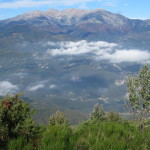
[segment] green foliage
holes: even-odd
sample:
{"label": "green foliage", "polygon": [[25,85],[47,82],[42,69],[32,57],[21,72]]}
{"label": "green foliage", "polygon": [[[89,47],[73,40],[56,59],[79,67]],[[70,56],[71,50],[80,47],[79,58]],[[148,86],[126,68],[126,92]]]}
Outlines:
{"label": "green foliage", "polygon": [[70,128],[66,126],[62,125],[55,125],[53,126],[47,126],[46,130],[45,131],[42,136],[43,137],[41,143],[40,148],[39,146],[39,150],[72,150],[73,148],[70,143],[70,138],[72,134],[72,132]]}
{"label": "green foliage", "polygon": [[75,146],[75,150],[89,150],[89,144],[85,138],[82,138],[78,140]]}
{"label": "green foliage", "polygon": [[100,106],[100,108],[98,103],[94,106],[93,111],[91,114],[91,121],[94,122],[99,122],[99,123],[105,120],[106,120],[106,113],[104,112],[103,105]]}
{"label": "green foliage", "polygon": [[8,129],[6,125],[5,127],[2,123],[2,120],[0,120],[0,145],[4,145],[2,144],[8,140]]}
{"label": "green foliage", "polygon": [[148,66],[149,65],[145,65],[139,72],[140,73],[136,76],[135,77],[129,76],[126,81],[127,83],[128,95],[129,93],[128,99],[129,101],[125,103],[126,107],[134,113],[137,117],[141,119],[142,118],[149,118],[150,116],[150,72]]}
{"label": "green foliage", "polygon": [[[100,108],[98,104],[96,104],[93,111],[91,115],[91,119],[75,127],[69,127],[69,123],[68,121],[62,112],[57,112],[50,117],[49,124],[45,127],[41,128],[35,124],[31,117],[32,111],[27,103],[26,103],[17,96],[12,96],[14,97],[6,96],[8,97],[1,101],[0,128],[0,141],[3,143],[8,142],[6,148],[2,147],[2,150],[108,150],[128,150],[150,150],[150,120],[145,121],[145,127],[141,129],[138,125],[141,123],[135,121],[131,122],[121,119],[118,113],[113,112],[105,113],[102,104]],[[23,108],[22,112],[19,108]],[[18,117],[16,113],[20,113]],[[16,122],[16,126],[14,125]]]}
{"label": "green foliage", "polygon": [[40,128],[40,126],[35,123],[31,116],[34,112],[34,110],[30,108],[29,104],[23,101],[20,97],[22,95],[13,95],[15,96],[6,95],[0,102],[0,141],[1,143],[9,141],[11,139],[17,138],[21,136],[25,136],[28,140],[33,140],[33,139],[38,137],[41,131]]}
{"label": "green foliage", "polygon": [[108,112],[107,115],[107,119],[108,121],[112,121],[116,122],[124,120],[120,117],[120,116],[118,112]]}
{"label": "green foliage", "polygon": [[74,134],[77,136],[76,148],[79,144],[83,147],[83,150],[84,150],[84,146],[90,146],[86,149],[89,150],[105,150],[109,149],[114,150],[121,150],[134,149],[139,150],[143,149],[145,150],[149,150],[150,146],[149,141],[150,137],[149,133],[150,133],[149,129],[148,131],[140,132],[137,127],[133,126],[126,122],[102,122],[101,124],[97,124],[85,125],[85,124],[79,127]]}
{"label": "green foliage", "polygon": [[136,149],[137,150],[148,150],[150,149],[150,145],[149,141],[150,137],[150,129],[146,129],[141,132],[138,128],[138,127],[133,124],[132,125],[128,122],[123,121],[121,122],[110,121],[108,122],[103,121],[101,124],[82,124],[73,129],[70,128],[66,126],[61,125],[47,126],[47,127],[43,134],[40,146],[39,145],[39,150],[92,150],[105,150],[109,149],[114,150],[125,150],[129,149],[132,150]]}
{"label": "green foliage", "polygon": [[64,115],[62,112],[57,111],[56,113],[51,116],[50,117],[49,121],[49,125],[53,125],[51,126],[56,125],[64,125],[68,126],[69,125],[69,121],[68,120]]}
{"label": "green foliage", "polygon": [[20,138],[10,140],[8,144],[8,146],[7,150],[32,150],[32,144],[28,142],[28,140],[24,137],[18,137]]}

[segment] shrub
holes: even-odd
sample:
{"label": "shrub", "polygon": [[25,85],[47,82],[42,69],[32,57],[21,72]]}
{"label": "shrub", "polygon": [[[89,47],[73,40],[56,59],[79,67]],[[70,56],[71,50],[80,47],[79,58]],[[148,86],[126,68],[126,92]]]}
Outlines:
{"label": "shrub", "polygon": [[[149,150],[150,146],[149,142],[150,136],[148,131],[140,132],[137,127],[136,127],[133,125],[131,125],[127,122],[114,122],[109,121],[111,122],[103,122],[100,124],[92,124],[84,125],[82,123],[82,128],[80,125],[79,127],[76,131],[75,134],[77,138],[76,143],[76,145],[80,145],[84,147],[84,145],[88,145],[89,146],[88,150],[105,150],[109,149],[114,150],[121,150],[132,149],[141,150],[141,149],[145,150]],[[84,138],[84,142],[83,140]]]}
{"label": "shrub", "polygon": [[94,123],[101,123],[101,122],[106,120],[106,113],[104,112],[103,105],[100,106],[100,108],[98,103],[94,106],[93,111],[91,114],[91,121]]}
{"label": "shrub", "polygon": [[34,112],[34,110],[30,108],[29,104],[24,101],[19,97],[23,96],[19,94],[14,96],[6,95],[0,102],[0,141],[1,143],[6,142],[6,144],[8,140],[17,138],[21,136],[22,136],[26,137],[28,141],[32,140],[38,137],[41,131],[41,130],[40,126],[35,123],[31,116]]}
{"label": "shrub", "polygon": [[20,138],[10,140],[8,144],[8,146],[7,150],[32,150],[32,144],[29,143],[25,137],[18,137]]}
{"label": "shrub", "polygon": [[115,122],[122,121],[122,119],[119,114],[118,112],[108,112],[107,115],[107,120],[110,121],[111,121]]}
{"label": "shrub", "polygon": [[64,125],[69,126],[69,122],[67,118],[66,118],[62,112],[57,111],[54,115],[50,116],[49,123],[48,124],[53,126],[54,125]]}
{"label": "shrub", "polygon": [[46,130],[45,131],[42,136],[43,137],[41,143],[39,150],[71,150],[73,149],[70,144],[70,137],[72,136],[72,132],[70,128],[66,126],[60,125],[56,125],[54,126],[47,126]]}

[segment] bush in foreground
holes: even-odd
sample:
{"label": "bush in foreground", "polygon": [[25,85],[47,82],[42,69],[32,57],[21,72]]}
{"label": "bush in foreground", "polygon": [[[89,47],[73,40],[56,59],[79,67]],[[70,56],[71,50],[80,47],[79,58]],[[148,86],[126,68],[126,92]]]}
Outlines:
{"label": "bush in foreground", "polygon": [[19,138],[23,136],[29,141],[27,142],[32,141],[35,139],[37,139],[40,134],[41,130],[41,127],[35,123],[36,122],[32,119],[32,115],[34,112],[33,108],[32,110],[31,108],[28,103],[27,103],[21,99],[21,95],[18,94],[13,96],[7,95],[0,101],[0,147],[4,147],[7,142],[13,139],[14,140],[16,139],[20,141],[20,140],[16,138]]}

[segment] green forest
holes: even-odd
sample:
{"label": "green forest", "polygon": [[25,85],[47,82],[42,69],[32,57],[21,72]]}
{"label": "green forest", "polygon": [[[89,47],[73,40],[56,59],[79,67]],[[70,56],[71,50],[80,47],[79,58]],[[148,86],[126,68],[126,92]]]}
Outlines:
{"label": "green forest", "polygon": [[131,117],[127,119],[123,118],[116,112],[106,112],[102,105],[96,104],[93,109],[88,120],[81,123],[75,126],[70,125],[69,121],[62,112],[58,111],[54,114],[49,117],[48,125],[39,124],[34,121],[33,116],[36,112],[30,105],[22,99],[22,94],[10,95],[9,94],[3,97],[0,101],[0,150],[149,150],[150,148],[150,73],[148,65],[145,65],[139,72],[136,76],[129,76],[126,80],[127,85],[128,97],[124,99],[124,103],[125,107],[131,115]]}

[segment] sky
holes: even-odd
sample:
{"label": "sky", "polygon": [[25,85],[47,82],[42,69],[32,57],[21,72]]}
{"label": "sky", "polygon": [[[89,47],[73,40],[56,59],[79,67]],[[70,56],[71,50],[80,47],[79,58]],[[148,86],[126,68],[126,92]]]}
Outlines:
{"label": "sky", "polygon": [[150,0],[0,0],[0,20],[1,20],[17,16],[17,15],[28,12],[29,11],[38,10],[45,11],[52,8],[60,10],[63,10],[69,8],[91,9],[95,9],[100,8],[104,9],[113,13],[118,13],[123,15],[129,18],[148,19],[150,18]]}

